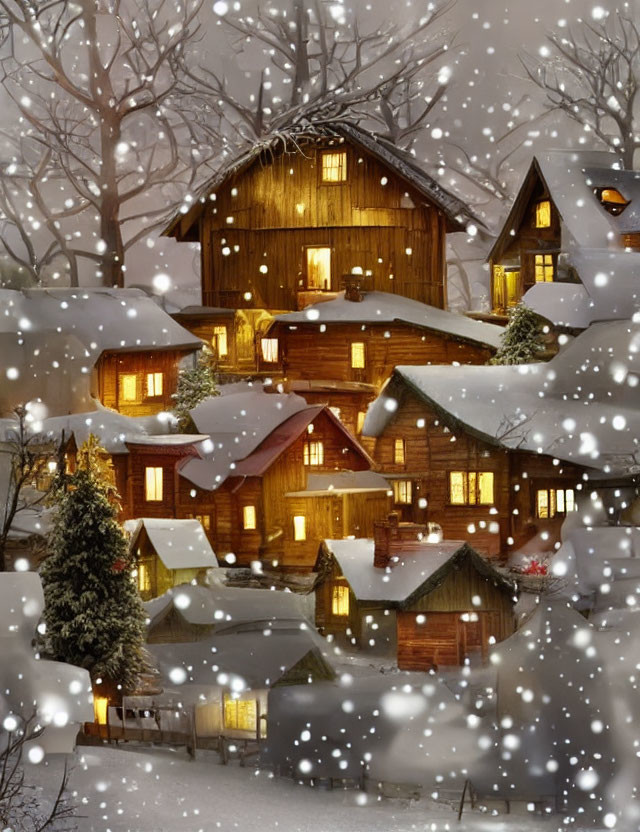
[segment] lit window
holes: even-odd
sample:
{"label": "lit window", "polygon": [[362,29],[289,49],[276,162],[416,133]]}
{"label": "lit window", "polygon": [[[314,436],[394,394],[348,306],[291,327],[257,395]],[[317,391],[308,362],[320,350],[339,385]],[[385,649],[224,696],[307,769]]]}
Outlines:
{"label": "lit window", "polygon": [[449,472],[449,495],[450,503],[454,505],[491,505],[494,500],[494,472]]}
{"label": "lit window", "polygon": [[605,188],[600,190],[596,189],[595,192],[599,199],[604,209],[614,216],[621,214],[630,202],[615,188]]}
{"label": "lit window", "polygon": [[146,501],[162,501],[163,497],[163,467],[145,467],[145,497]]}
{"label": "lit window", "polygon": [[357,415],[357,427],[356,429],[358,434],[361,434],[364,427],[365,420],[366,416],[366,412],[360,410]]}
{"label": "lit window", "polygon": [[228,354],[228,350],[227,327],[223,325],[214,326],[213,332],[212,345],[215,350],[218,357],[226,357]]}
{"label": "lit window", "polygon": [[320,466],[324,464],[324,447],[322,441],[313,441],[304,443],[303,452],[303,461],[305,466]]}
{"label": "lit window", "polygon": [[225,693],[224,698],[224,727],[227,729],[256,732],[257,724],[257,704],[255,700],[245,700],[232,698],[229,694]]}
{"label": "lit window", "polygon": [[354,369],[365,369],[365,344],[362,342],[353,342],[351,345],[351,367]]}
{"label": "lit window", "polygon": [[274,363],[278,361],[278,338],[262,338],[261,341],[262,356],[264,361],[268,363]]}
{"label": "lit window", "polygon": [[331,249],[310,247],[306,249],[307,263],[307,288],[327,291],[331,289]]}
{"label": "lit window", "polygon": [[151,591],[151,586],[149,568],[147,564],[139,563],[137,568],[138,574],[138,590],[142,593]]}
{"label": "lit window", "polygon": [[195,519],[199,521],[205,531],[209,531],[211,526],[211,517],[209,514],[205,515],[199,515],[195,515]]}
{"label": "lit window", "polygon": [[553,518],[558,514],[564,514],[576,510],[575,495],[573,489],[552,489],[538,489],[536,493],[536,513],[538,518],[543,519]]}
{"label": "lit window", "polygon": [[306,540],[306,517],[303,515],[297,515],[293,517],[294,537],[294,541],[302,541]]}
{"label": "lit window", "polygon": [[123,402],[133,402],[137,401],[137,376],[134,374],[128,374],[120,376],[120,397]]}
{"label": "lit window", "polygon": [[322,153],[322,182],[337,182],[346,181],[347,175],[347,155],[346,151],[340,151],[336,152],[326,152]]}
{"label": "lit window", "polygon": [[399,504],[411,504],[412,500],[412,481],[400,480],[392,482],[394,499],[394,503]]}
{"label": "lit window", "polygon": [[95,722],[104,726],[107,722],[108,704],[108,697],[94,697],[94,712]]}
{"label": "lit window", "polygon": [[163,373],[159,372],[147,373],[147,397],[154,397],[161,396],[163,392]]}
{"label": "lit window", "polygon": [[536,228],[543,228],[550,227],[551,223],[551,204],[549,200],[544,200],[536,203]]}
{"label": "lit window", "polygon": [[396,438],[394,444],[394,463],[399,464],[405,464],[405,440],[400,438]]}
{"label": "lit window", "polygon": [[332,589],[332,616],[345,617],[349,615],[349,587],[343,584],[335,584]]}
{"label": "lit window", "polygon": [[256,511],[255,506],[251,505],[243,506],[243,528],[246,530],[256,530]]}
{"label": "lit window", "polygon": [[552,282],[554,279],[554,257],[550,254],[535,254],[535,279],[536,283],[543,282]]}

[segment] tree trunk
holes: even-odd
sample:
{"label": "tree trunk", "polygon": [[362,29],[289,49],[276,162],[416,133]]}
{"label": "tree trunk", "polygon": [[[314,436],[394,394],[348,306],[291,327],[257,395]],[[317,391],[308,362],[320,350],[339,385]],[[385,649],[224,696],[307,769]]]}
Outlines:
{"label": "tree trunk", "polygon": [[124,248],[119,217],[119,199],[116,169],[115,149],[120,141],[120,123],[116,115],[110,118],[103,116],[101,122],[100,136],[102,165],[101,170],[101,208],[100,212],[102,251],[102,285],[109,287],[124,287]]}

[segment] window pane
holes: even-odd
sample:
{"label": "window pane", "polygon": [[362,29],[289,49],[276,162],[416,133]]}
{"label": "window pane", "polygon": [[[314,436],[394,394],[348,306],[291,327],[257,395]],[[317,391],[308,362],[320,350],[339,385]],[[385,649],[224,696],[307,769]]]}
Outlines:
{"label": "window pane", "polygon": [[147,373],[147,396],[152,397],[161,396],[163,391],[163,373],[157,372],[155,373]]}
{"label": "window pane", "polygon": [[552,255],[535,254],[535,282],[553,282],[554,278],[554,259]]}
{"label": "window pane", "polygon": [[302,515],[298,515],[293,517],[294,529],[294,541],[302,541],[306,540],[306,517]]}
{"label": "window pane", "polygon": [[245,530],[256,530],[256,510],[254,505],[248,505],[243,507],[243,526]]}
{"label": "window pane", "polygon": [[163,497],[163,467],[145,467],[145,499],[148,501],[162,501]]}
{"label": "window pane", "polygon": [[548,494],[547,490],[538,490],[536,495],[537,499],[537,517],[543,519],[548,517]]}
{"label": "window pane", "polygon": [[450,480],[450,503],[460,505],[466,503],[466,474],[463,472],[450,472],[449,476]]}
{"label": "window pane", "polygon": [[467,475],[467,503],[472,505],[476,504],[477,500],[477,474],[474,472],[469,472]]}
{"label": "window pane", "polygon": [[344,585],[334,585],[332,592],[332,614],[335,616],[349,616],[349,588]]}
{"label": "window pane", "polygon": [[364,411],[359,411],[357,417],[357,428],[356,428],[358,435],[362,432],[364,425],[366,414]]}
{"label": "window pane", "polygon": [[551,205],[549,200],[543,200],[545,201],[538,202],[536,206],[536,227],[541,228],[551,226]]}
{"label": "window pane", "polygon": [[482,472],[478,475],[479,487],[479,503],[485,505],[494,503],[494,476],[493,472]]}
{"label": "window pane", "polygon": [[398,504],[410,504],[412,501],[412,482],[405,480],[400,480],[396,481],[393,481],[394,502]]}
{"label": "window pane", "polygon": [[331,248],[307,248],[307,288],[312,289],[318,289],[327,291],[331,289]]}
{"label": "window pane", "polygon": [[257,705],[255,700],[239,700],[233,699],[230,695],[225,693],[224,698],[224,728],[231,729],[249,731],[255,732],[257,724]]}
{"label": "window pane", "polygon": [[278,338],[262,338],[261,341],[262,354],[264,362],[273,363],[278,362]]}
{"label": "window pane", "polygon": [[395,440],[394,449],[394,462],[397,464],[405,464],[405,441],[401,438]]}
{"label": "window pane", "polygon": [[120,377],[121,389],[120,395],[123,402],[135,402],[137,399],[137,376],[134,374],[128,374]]}
{"label": "window pane", "polygon": [[351,367],[354,369],[365,369],[365,346],[363,342],[355,342],[351,344]]}
{"label": "window pane", "polygon": [[148,564],[138,563],[138,588],[140,592],[146,592],[151,590],[150,579]]}
{"label": "window pane", "polygon": [[577,507],[575,501],[574,489],[565,489],[565,497],[566,511],[568,512],[577,510]]}
{"label": "window pane", "polygon": [[346,151],[341,151],[337,152],[326,152],[322,154],[322,181],[327,182],[338,182],[346,180],[346,170],[347,156]]}
{"label": "window pane", "polygon": [[319,466],[324,464],[324,451],[323,442],[319,441],[305,443],[303,449],[303,459],[304,465]]}

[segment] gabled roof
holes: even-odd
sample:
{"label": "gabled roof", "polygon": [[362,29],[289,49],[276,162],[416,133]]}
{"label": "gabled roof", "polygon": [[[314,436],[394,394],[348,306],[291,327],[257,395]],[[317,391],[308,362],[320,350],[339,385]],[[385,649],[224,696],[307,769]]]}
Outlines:
{"label": "gabled roof", "polygon": [[375,291],[364,291],[362,301],[355,302],[345,299],[344,292],[332,300],[311,305],[300,311],[277,315],[273,320],[283,324],[339,324],[354,323],[372,325],[381,325],[398,322],[442,333],[473,342],[497,348],[504,331],[502,327],[476,321],[462,315],[439,309],[399,295]]}
{"label": "gabled roof", "polygon": [[381,601],[395,604],[402,608],[410,606],[416,599],[428,594],[441,585],[453,569],[459,568],[464,561],[469,559],[476,570],[483,576],[511,594],[515,593],[515,585],[464,542],[446,540],[439,543],[432,543],[411,541],[404,552],[400,543],[394,553],[399,559],[392,567],[384,569],[374,566],[374,541],[370,539],[325,540],[323,545],[329,553],[333,555],[356,598],[361,601]]}
{"label": "gabled roof", "polygon": [[282,152],[283,142],[287,144],[287,152],[298,152],[299,145],[322,138],[336,138],[341,139],[370,154],[428,201],[436,205],[446,215],[450,231],[463,231],[470,222],[484,228],[484,224],[461,199],[445,189],[422,169],[410,154],[398,148],[389,141],[354,124],[343,122],[308,125],[290,132],[289,136],[294,137],[296,141],[288,141],[286,131],[277,134],[242,152],[224,164],[216,174],[204,183],[191,202],[184,204],[162,233],[165,236],[177,236],[179,223],[185,218],[189,227],[196,221],[208,196],[221,188],[230,178],[243,172],[264,155]]}
{"label": "gabled roof", "polygon": [[176,519],[142,518],[138,520],[127,520],[123,527],[131,533],[130,550],[135,550],[144,531],[161,561],[167,569],[211,568],[218,565],[216,557],[200,522],[195,519]]}
{"label": "gabled roof", "polygon": [[363,431],[365,435],[379,436],[394,416],[403,385],[473,435],[502,447],[546,454],[563,460],[609,473],[635,474],[640,472],[640,455],[637,438],[640,434],[640,407],[636,382],[640,375],[640,321],[616,321],[593,324],[572,341],[549,362],[523,365],[489,366],[399,366],[389,384],[369,409]]}

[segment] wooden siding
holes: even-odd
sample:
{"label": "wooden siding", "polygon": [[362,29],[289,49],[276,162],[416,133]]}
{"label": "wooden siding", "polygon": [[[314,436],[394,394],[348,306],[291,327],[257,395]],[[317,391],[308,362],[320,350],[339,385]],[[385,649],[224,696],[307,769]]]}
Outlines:
{"label": "wooden siding", "polygon": [[305,146],[304,155],[288,153],[262,160],[226,183],[208,204],[200,222],[204,304],[215,306],[298,309],[298,292],[306,288],[305,246],[331,247],[332,253],[332,290],[340,290],[340,278],[357,266],[371,273],[372,288],[398,293],[443,308],[445,304],[445,216],[369,155],[342,144],[348,155],[346,182],[325,185],[320,181],[319,153],[326,144]]}
{"label": "wooden siding", "polygon": [[[180,360],[194,350],[152,350],[129,352],[104,352],[96,366],[97,395],[102,404],[128,416],[146,416],[172,409],[174,404],[171,396],[176,391]],[[121,378],[125,375],[136,375],[137,400],[129,402],[122,400]],[[163,373],[162,395],[149,398],[146,394],[147,388],[147,376],[151,373]]]}

